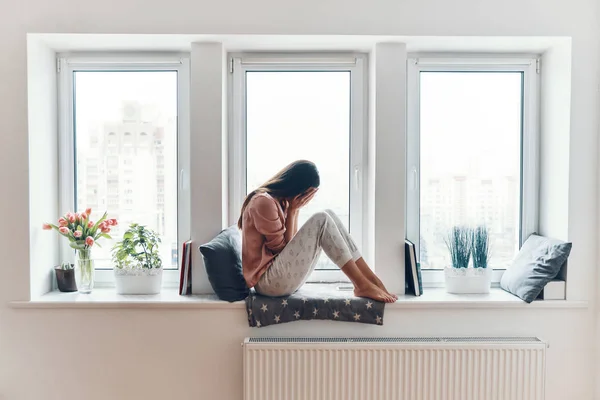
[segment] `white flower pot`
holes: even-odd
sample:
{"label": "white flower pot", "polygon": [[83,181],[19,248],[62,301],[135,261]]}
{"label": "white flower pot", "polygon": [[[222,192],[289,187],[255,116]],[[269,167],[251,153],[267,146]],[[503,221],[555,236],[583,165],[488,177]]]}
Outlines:
{"label": "white flower pot", "polygon": [[129,295],[136,294],[156,294],[160,293],[162,284],[162,268],[145,269],[126,269],[114,268],[116,288],[117,294]]}
{"label": "white flower pot", "polygon": [[445,285],[447,293],[462,294],[485,294],[490,292],[491,283],[493,270],[490,268],[455,268],[447,267],[445,270]]}

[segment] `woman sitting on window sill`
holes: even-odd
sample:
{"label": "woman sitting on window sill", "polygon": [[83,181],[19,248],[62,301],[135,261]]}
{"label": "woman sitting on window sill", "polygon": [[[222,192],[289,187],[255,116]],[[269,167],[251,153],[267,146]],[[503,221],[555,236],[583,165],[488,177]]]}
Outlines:
{"label": "woman sitting on window sill", "polygon": [[310,201],[317,193],[320,182],[319,173],[314,163],[308,161],[300,160],[289,165],[247,196],[243,204],[238,226],[242,231],[242,262],[244,277],[249,288],[254,287],[258,293],[269,296],[286,296],[295,292],[304,284],[314,268],[322,250],[346,274],[353,284],[355,295],[385,302],[394,302],[398,297],[389,293],[381,281],[369,267],[360,254],[354,241],[335,213],[330,210],[316,213],[298,230],[298,211]]}

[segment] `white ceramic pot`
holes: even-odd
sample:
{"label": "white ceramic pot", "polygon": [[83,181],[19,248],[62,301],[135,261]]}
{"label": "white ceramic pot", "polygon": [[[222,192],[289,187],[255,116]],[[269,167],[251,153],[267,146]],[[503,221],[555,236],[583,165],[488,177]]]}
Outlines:
{"label": "white ceramic pot", "polygon": [[162,268],[145,269],[126,269],[114,268],[116,289],[117,294],[125,294],[129,295],[136,294],[156,294],[160,293],[162,284]]}
{"label": "white ceramic pot", "polygon": [[455,268],[447,267],[445,270],[445,285],[447,293],[462,294],[485,294],[490,292],[491,283],[493,270],[490,268]]}

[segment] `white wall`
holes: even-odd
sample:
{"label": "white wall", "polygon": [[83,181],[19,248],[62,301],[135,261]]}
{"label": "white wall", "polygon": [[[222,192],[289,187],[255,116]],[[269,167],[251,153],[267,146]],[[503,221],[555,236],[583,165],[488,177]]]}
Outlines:
{"label": "white wall", "polygon": [[[540,84],[540,112],[547,118],[541,118],[540,129],[544,134],[540,139],[540,175],[546,177],[552,177],[552,179],[543,179],[540,183],[540,205],[539,210],[540,216],[539,233],[564,240],[568,240],[568,214],[562,210],[568,209],[569,199],[569,136],[563,133],[569,130],[570,123],[571,82],[567,80],[557,80],[552,78],[558,75],[571,76],[570,47],[566,44],[549,49],[544,55],[542,61],[543,72]],[[556,154],[563,154],[563,157],[557,157]]]}
{"label": "white wall", "polygon": [[[225,114],[223,96],[223,71],[227,70],[223,52],[223,46],[219,43],[196,43],[192,45],[191,60],[191,96],[190,100],[191,118],[191,126],[190,149],[200,149],[200,153],[191,155],[190,179],[191,183],[191,199],[200,199],[201,206],[192,203],[191,212],[192,226],[191,239],[195,242],[194,247],[200,244],[209,242],[223,227],[222,205],[225,204],[226,185],[219,172],[226,163],[222,158],[224,141],[223,126],[225,120],[221,117]],[[205,269],[195,267],[192,284],[194,293],[210,293],[211,289]],[[203,265],[202,256],[194,248],[192,265],[199,266]]]}
{"label": "white wall", "polygon": [[[104,2],[6,0],[0,3],[0,52],[4,61],[0,65],[0,118],[2,122],[0,179],[3,184],[0,248],[4,258],[0,283],[0,400],[141,399],[241,399],[241,340],[247,335],[371,336],[404,335],[536,335],[549,341],[547,399],[594,399],[597,238],[598,69],[598,9],[594,0],[557,1],[511,0],[494,2],[433,0],[402,2],[387,0],[376,2],[349,0],[282,2],[271,0],[252,2],[237,0],[232,2],[108,0]],[[217,33],[447,35],[551,35],[572,37],[571,111],[569,148],[568,238],[575,243],[568,270],[577,282],[575,298],[590,301],[589,309],[535,310],[387,310],[384,327],[315,322],[252,330],[245,326],[243,310],[17,310],[7,307],[7,301],[26,298],[29,289],[28,144],[26,32],[101,33]]]}
{"label": "white wall", "polygon": [[[370,133],[375,136],[375,159],[375,180],[374,215],[375,233],[374,237],[375,257],[375,266],[402,265],[404,258],[404,247],[401,239],[404,237],[405,216],[404,197],[406,166],[404,149],[406,138],[406,45],[402,43],[382,43],[376,45],[373,54],[376,61],[370,64],[374,74],[374,97],[369,100],[374,102],[375,115],[369,117],[374,120],[374,126]],[[385,268],[375,267],[382,271],[377,273],[392,293],[404,294],[404,271],[400,268]]]}
{"label": "white wall", "polygon": [[[29,204],[29,217],[31,246],[30,251],[31,279],[31,295],[41,295],[51,289],[53,271],[47,267],[59,264],[59,257],[58,236],[56,232],[47,232],[40,229],[40,221],[56,223],[58,211],[59,188],[56,184],[58,177],[58,132],[57,96],[56,57],[54,51],[38,42],[28,47],[28,57],[32,62],[28,64],[29,83],[28,88],[28,130],[38,139],[29,143],[29,158],[37,160],[35,164],[30,165],[29,189],[31,198],[45,200]],[[6,194],[10,193],[10,182],[6,187]]]}

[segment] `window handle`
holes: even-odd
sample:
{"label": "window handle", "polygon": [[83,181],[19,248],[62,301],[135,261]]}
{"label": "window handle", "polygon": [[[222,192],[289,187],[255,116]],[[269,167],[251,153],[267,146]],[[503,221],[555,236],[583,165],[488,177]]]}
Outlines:
{"label": "window handle", "polygon": [[359,172],[359,168],[360,167],[356,166],[354,168],[354,186],[356,191],[360,190],[359,189],[359,179],[360,175]]}
{"label": "window handle", "polygon": [[186,190],[187,188],[187,186],[185,180],[185,174],[184,169],[181,169],[180,172],[179,181],[180,185],[180,189],[182,190]]}
{"label": "window handle", "polygon": [[410,174],[409,185],[409,190],[414,191],[418,190],[417,189],[417,182],[418,176],[416,167],[413,167]]}

